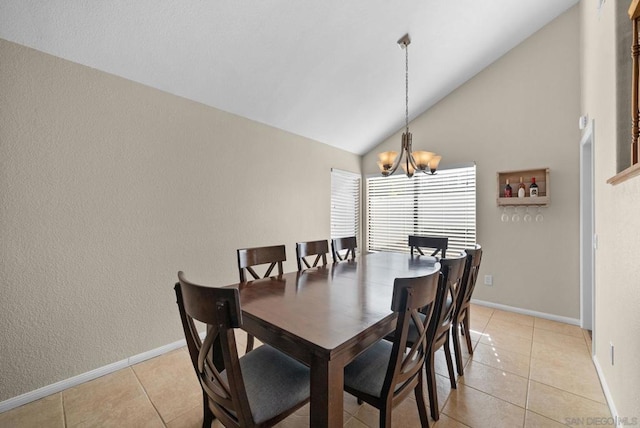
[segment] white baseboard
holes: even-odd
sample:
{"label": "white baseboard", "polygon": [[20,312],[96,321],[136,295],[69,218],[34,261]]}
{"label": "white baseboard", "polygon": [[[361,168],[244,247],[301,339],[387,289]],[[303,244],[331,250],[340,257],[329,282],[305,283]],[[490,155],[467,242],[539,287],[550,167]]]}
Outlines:
{"label": "white baseboard", "polygon": [[551,320],[568,324],[580,326],[580,320],[578,319],[561,316],[525,309],[510,306],[496,303],[483,301],[474,299],[471,299],[471,303],[492,308],[521,314],[526,315],[534,316],[540,318]]}
{"label": "white baseboard", "polygon": [[620,419],[608,386],[597,357],[593,355],[592,359],[605,396],[606,401],[612,416],[615,422],[615,426],[619,427],[623,426]]}
{"label": "white baseboard", "polygon": [[4,412],[69,388],[114,372],[177,349],[186,345],[186,341],[182,339],[167,345],[162,346],[107,365],[81,374],[26,393],[1,402],[0,403],[0,413]]}

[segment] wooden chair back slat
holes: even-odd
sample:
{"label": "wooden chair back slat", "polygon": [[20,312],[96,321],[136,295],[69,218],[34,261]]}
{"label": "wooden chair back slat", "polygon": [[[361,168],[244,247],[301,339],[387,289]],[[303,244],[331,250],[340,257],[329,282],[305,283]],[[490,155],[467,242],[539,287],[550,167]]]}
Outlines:
{"label": "wooden chair back slat", "polygon": [[350,236],[352,237],[347,237],[332,239],[332,251],[333,261],[336,262],[355,259],[356,255],[357,244],[357,240],[355,236]]}
{"label": "wooden chair back slat", "polygon": [[448,245],[448,238],[446,237],[408,235],[408,244],[411,249],[411,255],[414,256],[414,250],[418,252],[419,254],[424,256],[423,248],[430,248],[435,250],[429,255],[436,256],[440,251],[440,257],[445,258]]}
{"label": "wooden chair back slat", "polygon": [[[322,260],[321,266],[327,265],[327,254],[329,251],[327,240],[317,240],[319,241],[298,242],[296,245],[296,254],[298,271],[302,271],[305,267],[308,268],[317,267]],[[312,264],[308,262],[306,258],[312,256],[316,256]]]}
{"label": "wooden chair back slat", "polygon": [[237,252],[238,265],[240,282],[247,282],[245,271],[251,274],[252,279],[260,279],[261,277],[255,270],[254,266],[269,264],[265,274],[262,277],[265,278],[270,276],[274,268],[277,266],[278,275],[283,274],[283,262],[286,261],[286,250],[284,245],[278,245],[274,246],[260,247],[238,249]]}

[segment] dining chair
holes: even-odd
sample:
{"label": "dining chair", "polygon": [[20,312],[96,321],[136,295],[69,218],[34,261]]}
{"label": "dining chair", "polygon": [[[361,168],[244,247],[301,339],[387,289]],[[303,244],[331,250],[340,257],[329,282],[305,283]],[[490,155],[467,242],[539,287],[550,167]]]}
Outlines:
{"label": "dining chair", "polygon": [[[379,427],[391,427],[391,410],[403,400],[413,391],[414,392],[422,427],[429,427],[423,391],[423,379],[422,372],[431,339],[429,325],[431,313],[434,309],[438,285],[439,272],[416,278],[395,278],[391,307],[397,318],[393,342],[381,340],[370,347],[344,368],[344,390],[379,410]],[[410,325],[417,334],[412,345],[407,344]],[[419,309],[427,313],[426,317],[419,317]]]}
{"label": "dining chair", "polygon": [[467,349],[469,354],[473,354],[473,348],[470,335],[470,302],[475,286],[482,257],[482,249],[480,245],[476,245],[475,248],[465,250],[466,254],[466,259],[463,277],[457,299],[454,315],[454,321],[452,325],[453,344],[458,375],[462,376],[464,374],[463,365],[463,359],[460,340],[460,333],[466,338]]}
{"label": "dining chair", "polygon": [[352,237],[347,237],[332,239],[332,254],[334,263],[347,260],[352,260],[356,258],[357,241],[355,236],[350,236]]}
{"label": "dining chair", "polygon": [[417,250],[420,255],[425,255],[422,250],[422,248],[431,248],[435,250],[431,254],[431,256],[436,256],[440,252],[440,257],[445,259],[446,255],[446,250],[448,246],[448,237],[421,236],[413,235],[408,235],[408,244],[411,248],[411,255],[414,256],[414,250]]}
{"label": "dining chair", "polygon": [[[175,291],[181,320],[191,360],[202,389],[204,416],[202,427],[210,428],[215,416],[225,427],[264,427],[273,426],[307,403],[310,397],[309,368],[266,344],[240,358],[237,352],[234,329],[243,327],[238,288],[215,288],[196,285],[186,280],[183,273],[179,271]],[[207,334],[203,342],[200,338],[194,319],[207,325]],[[216,352],[221,352],[225,368],[219,371],[213,362],[217,357]],[[218,339],[221,347],[212,346]]]}
{"label": "dining chair", "polygon": [[[247,276],[245,271],[249,273],[253,279],[260,279],[260,275],[258,275],[254,269],[254,266],[269,264],[263,278],[269,277],[276,266],[278,275],[283,275],[283,262],[286,261],[286,252],[285,245],[277,245],[263,247],[245,248],[237,250],[237,257],[240,282],[247,282]],[[254,344],[254,336],[247,334],[246,353],[250,352],[253,348]]]}
{"label": "dining chair", "polygon": [[[442,348],[445,355],[451,388],[456,389],[457,387],[449,343],[450,337],[449,332],[453,322],[456,298],[463,277],[465,262],[465,254],[463,253],[458,256],[440,260],[440,274],[435,305],[430,324],[432,341],[428,351],[425,366],[427,381],[427,387],[430,403],[430,410],[432,418],[437,421],[439,417],[439,410],[435,370],[435,352]],[[418,338],[420,333],[410,326],[407,343],[411,346]],[[427,319],[428,315],[422,311],[419,315],[421,319]],[[393,340],[391,336],[387,336],[387,340]]]}
{"label": "dining chair", "polygon": [[435,352],[442,348],[445,356],[451,388],[457,388],[450,347],[450,331],[454,321],[455,305],[458,293],[461,287],[465,263],[465,254],[461,252],[458,256],[440,259],[441,272],[436,301],[433,328],[433,341],[425,364],[427,379],[427,387],[430,403],[430,409],[432,418],[437,421],[439,417],[439,409],[437,393],[435,366]]}
{"label": "dining chair", "polygon": [[[302,271],[305,268],[317,267],[321,259],[322,261],[321,267],[327,264],[327,253],[329,252],[327,240],[314,241],[300,242],[296,243],[296,254],[298,271]],[[316,256],[312,264],[309,263],[305,258],[311,256]]]}

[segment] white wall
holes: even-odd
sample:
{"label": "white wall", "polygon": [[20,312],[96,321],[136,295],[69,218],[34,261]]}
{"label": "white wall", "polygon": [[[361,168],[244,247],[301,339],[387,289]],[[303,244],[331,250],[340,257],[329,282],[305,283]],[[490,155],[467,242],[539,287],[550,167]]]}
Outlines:
{"label": "white wall", "polygon": [[[624,71],[617,69],[615,54],[615,14],[616,1],[606,1],[599,12],[596,2],[582,0],[580,4],[582,94],[581,113],[589,115],[595,122],[594,156],[595,164],[595,226],[598,239],[595,268],[595,359],[603,374],[610,403],[619,417],[636,418],[636,424],[640,419],[640,367],[638,360],[640,349],[640,248],[638,241],[640,234],[640,176],[615,186],[606,183],[616,172],[617,145],[616,116],[616,77]],[[615,345],[615,365],[610,364],[610,344]],[[628,7],[629,2],[624,2],[623,7]]]}
{"label": "white wall", "polygon": [[[479,283],[473,298],[573,319],[579,318],[579,145],[580,135],[577,125],[580,95],[579,44],[579,16],[577,5],[543,28],[416,119],[410,124],[414,149],[432,150],[442,155],[444,164],[475,161],[477,165],[477,239],[484,249]],[[518,224],[500,222],[501,210],[496,204],[496,172],[550,167],[551,205],[543,210],[544,223],[525,223],[521,220]],[[377,173],[376,154],[387,149],[399,150],[401,136],[399,132],[363,157],[363,173]],[[493,275],[494,284],[491,288],[482,284],[485,273]],[[421,76],[410,75],[411,80]]]}
{"label": "white wall", "polygon": [[330,168],[335,167],[360,173],[359,156],[23,47],[0,39],[0,267],[0,350],[1,362],[0,401],[183,338],[173,291],[177,270],[183,270],[194,281],[216,286],[237,282],[236,248],[276,244],[287,244],[287,270],[295,270],[295,241],[330,238]]}

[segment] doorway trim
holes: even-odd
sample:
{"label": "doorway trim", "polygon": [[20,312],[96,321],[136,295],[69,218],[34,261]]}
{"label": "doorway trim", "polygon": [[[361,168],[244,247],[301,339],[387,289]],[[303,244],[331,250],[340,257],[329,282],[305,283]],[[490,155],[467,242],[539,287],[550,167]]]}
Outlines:
{"label": "doorway trim", "polygon": [[580,322],[583,329],[592,330],[592,339],[595,344],[595,256],[596,241],[595,228],[594,189],[594,121],[590,120],[584,130],[580,142]]}

